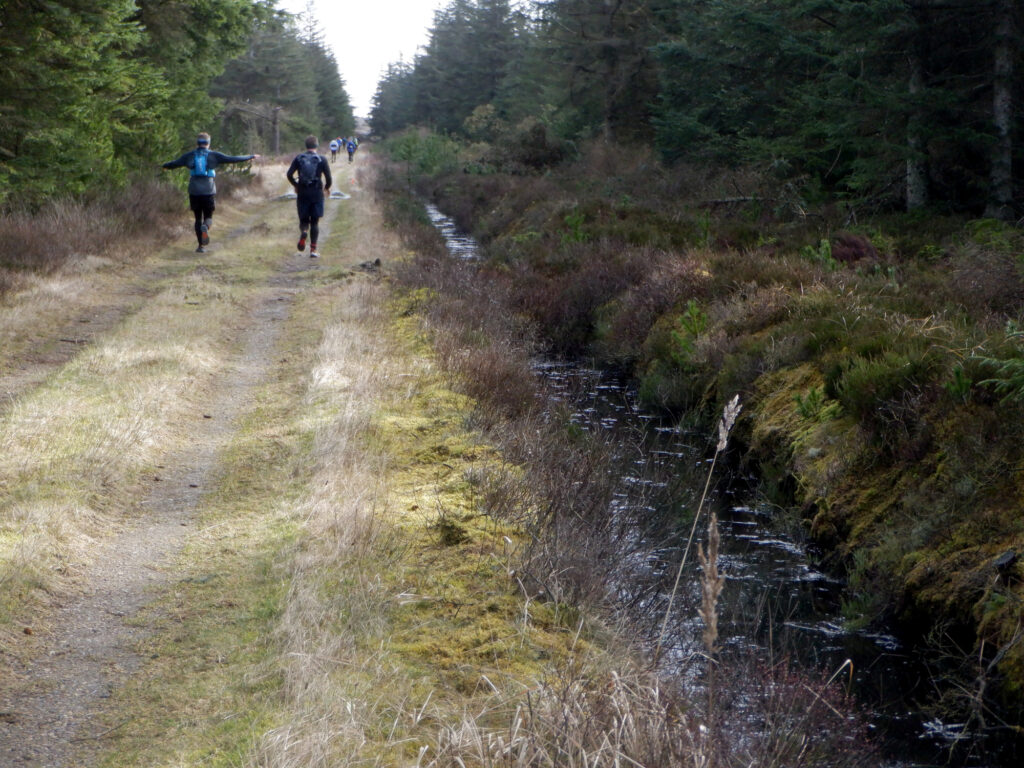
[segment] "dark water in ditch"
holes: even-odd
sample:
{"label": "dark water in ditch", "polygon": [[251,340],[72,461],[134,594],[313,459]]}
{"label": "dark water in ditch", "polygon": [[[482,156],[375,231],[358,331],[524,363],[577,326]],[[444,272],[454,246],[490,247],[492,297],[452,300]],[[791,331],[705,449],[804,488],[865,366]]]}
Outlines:
{"label": "dark water in ditch", "polygon": [[[798,535],[787,533],[776,510],[754,500],[750,478],[731,477],[721,464],[715,471],[708,503],[718,514],[721,539],[720,568],[726,579],[720,601],[720,639],[724,657],[756,656],[767,661],[792,660],[819,681],[835,675],[831,684],[849,689],[866,712],[869,730],[884,752],[879,764],[891,768],[949,765],[976,768],[1016,765],[1012,757],[976,757],[984,751],[982,743],[963,738],[962,726],[922,714],[936,687],[937,670],[896,638],[881,632],[849,630],[843,618],[844,583],[815,567],[815,558]],[[610,513],[626,520],[655,520],[656,526],[634,525],[622,538],[622,566],[617,568],[619,601],[627,612],[662,616],[710,465],[708,457],[714,436],[691,433],[641,410],[630,386],[612,373],[588,369],[576,363],[537,362],[536,372],[547,384],[553,401],[569,409],[578,428],[610,438],[621,475]],[[699,522],[669,623],[662,665],[684,677],[701,651],[702,623],[694,610],[699,601],[699,567],[695,549],[707,537],[706,518]],[[477,244],[432,205],[426,211],[456,258],[477,258]],[[648,629],[652,649],[660,633],[660,619]],[[636,585],[658,584],[654,591]]]}

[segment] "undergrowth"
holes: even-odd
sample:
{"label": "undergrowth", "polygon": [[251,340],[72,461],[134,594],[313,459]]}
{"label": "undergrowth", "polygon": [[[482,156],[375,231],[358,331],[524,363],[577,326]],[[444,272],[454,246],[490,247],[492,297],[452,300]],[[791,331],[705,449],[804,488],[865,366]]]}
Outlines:
{"label": "undergrowth", "polygon": [[[82,197],[54,198],[33,209],[9,208],[0,212],[0,296],[21,286],[26,274],[50,274],[76,259],[92,255],[114,260],[137,259],[165,240],[189,216],[187,198],[173,185],[154,179],[138,179],[123,189],[101,191]],[[218,180],[220,196],[223,200],[261,181],[262,177],[228,173]]]}
{"label": "undergrowth", "polygon": [[[511,765],[582,765],[605,759],[652,766],[711,763],[740,765],[762,758],[782,764],[799,764],[803,754],[838,765],[870,765],[869,739],[841,690],[827,691],[834,683],[805,679],[787,663],[770,664],[729,656],[720,660],[725,671],[713,675],[720,693],[704,702],[682,688],[682,680],[711,674],[690,642],[681,636],[681,615],[698,611],[688,597],[673,614],[671,645],[674,671],[644,669],[644,652],[652,652],[668,587],[663,570],[656,576],[633,565],[657,557],[650,547],[668,532],[671,522],[633,517],[615,501],[626,471],[635,473],[598,434],[580,430],[548,396],[529,363],[544,340],[512,310],[519,295],[491,267],[445,258],[414,215],[398,222],[408,242],[423,243],[416,255],[396,267],[399,310],[421,320],[453,387],[473,395],[475,421],[498,448],[501,461],[475,470],[471,479],[482,512],[524,528],[526,540],[516,561],[514,576],[535,617],[545,606],[585,633],[592,615],[617,628],[615,643],[627,643],[629,665],[601,674],[597,690],[571,666],[559,672],[553,691],[536,690],[504,715],[505,726],[491,731],[471,722],[445,727],[438,760],[423,765],[492,764],[500,759]],[[798,689],[833,701],[828,705],[790,707],[783,702]],[[654,498],[637,503],[642,510],[657,502]],[[407,208],[392,205],[392,214]]]}
{"label": "undergrowth", "polygon": [[[429,197],[481,240],[482,258],[472,269],[487,288],[478,289],[438,259],[428,231],[407,216],[402,226],[419,257],[411,285],[426,285],[444,300],[423,303],[431,322],[463,301],[446,283],[462,285],[469,318],[456,327],[489,330],[500,307],[526,329],[526,354],[581,356],[632,374],[647,405],[692,425],[707,427],[734,392],[750,405],[736,432],[744,464],[760,474],[775,503],[799,509],[828,566],[854,575],[851,622],[889,626],[913,642],[937,622],[951,626],[965,654],[989,659],[986,701],[1015,724],[1023,715],[1010,693],[1024,685],[1024,644],[1017,639],[1024,571],[1017,563],[997,583],[1017,608],[988,611],[985,584],[996,578],[995,559],[1024,548],[1017,507],[1021,492],[1019,337],[1024,280],[1024,235],[1001,222],[857,213],[826,208],[813,212],[777,199],[766,176],[662,169],[643,157],[596,144],[581,151],[578,160],[537,174],[461,173],[381,181],[387,200],[409,199],[410,188]],[[487,413],[515,412],[528,402],[514,376],[481,374],[498,401]],[[444,353],[475,379],[482,355]],[[494,360],[514,357],[494,341]]]}

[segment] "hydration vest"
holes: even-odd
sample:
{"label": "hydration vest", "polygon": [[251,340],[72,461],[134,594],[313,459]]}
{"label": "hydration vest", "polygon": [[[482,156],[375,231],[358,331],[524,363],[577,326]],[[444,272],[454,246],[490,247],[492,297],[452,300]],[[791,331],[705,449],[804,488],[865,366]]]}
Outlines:
{"label": "hydration vest", "polygon": [[215,177],[215,170],[207,167],[207,162],[209,151],[208,149],[198,149],[194,152],[193,161],[193,165],[191,169],[191,176],[208,177]]}
{"label": "hydration vest", "polygon": [[302,153],[297,157],[298,165],[298,184],[301,186],[312,186],[319,183],[320,156],[318,154],[306,153]]}

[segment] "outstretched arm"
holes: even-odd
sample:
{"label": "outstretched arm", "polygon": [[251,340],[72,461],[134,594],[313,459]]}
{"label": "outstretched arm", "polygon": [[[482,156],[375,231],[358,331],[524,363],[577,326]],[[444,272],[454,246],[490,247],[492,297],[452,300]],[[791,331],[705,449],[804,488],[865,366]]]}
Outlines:
{"label": "outstretched arm", "polygon": [[218,163],[234,163],[247,162],[247,161],[260,158],[255,154],[243,156],[232,156],[226,155],[212,150],[210,154],[216,157]]}
{"label": "outstretched arm", "polygon": [[167,169],[172,169],[186,166],[188,158],[190,158],[193,153],[190,151],[185,153],[176,159],[162,164],[162,168]]}

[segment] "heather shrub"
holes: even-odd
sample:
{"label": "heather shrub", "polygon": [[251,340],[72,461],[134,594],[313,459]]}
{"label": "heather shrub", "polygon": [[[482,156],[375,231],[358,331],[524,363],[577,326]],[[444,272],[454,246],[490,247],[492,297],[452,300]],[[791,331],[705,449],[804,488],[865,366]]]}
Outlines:
{"label": "heather shrub", "polygon": [[423,130],[411,130],[389,138],[382,145],[391,159],[402,165],[408,181],[420,176],[429,176],[452,172],[460,168],[460,147],[455,141],[435,133]]}
{"label": "heather shrub", "polygon": [[531,176],[521,177],[501,176],[487,179],[501,178],[503,182],[503,192],[500,197],[487,201],[480,201],[479,211],[474,230],[479,233],[482,241],[486,244],[510,240],[519,248],[529,245],[531,234],[540,235],[544,233],[555,212],[562,209],[568,196],[549,176]]}
{"label": "heather shrub", "polygon": [[509,419],[520,418],[537,408],[538,392],[536,378],[531,369],[527,349],[507,338],[494,339],[474,331],[471,341],[455,325],[436,335],[435,348],[446,370],[454,374],[454,385],[481,404],[478,416],[485,426],[495,426]]}
{"label": "heather shrub", "polygon": [[930,379],[935,363],[931,355],[925,351],[906,350],[902,351],[888,351],[871,358],[858,357],[852,360],[833,385],[838,399],[846,412],[856,415],[864,423],[879,427],[884,426],[886,409],[895,409],[895,404],[906,405],[908,396],[916,394]]}
{"label": "heather shrub", "polygon": [[782,322],[790,316],[794,293],[778,284],[763,286],[753,283],[737,286],[736,290],[720,304],[716,308],[716,315],[728,333],[753,333]]}
{"label": "heather shrub", "polygon": [[976,244],[986,249],[1007,254],[1020,254],[1024,249],[1024,239],[1019,228],[1010,223],[991,218],[984,218],[967,222],[964,228],[967,242]]}
{"label": "heather shrub", "polygon": [[[515,189],[515,179],[505,175],[492,174],[484,176],[470,176],[454,179],[449,175],[438,178],[432,186],[431,196],[439,207],[447,216],[451,217],[462,230],[476,232],[481,229],[483,223],[500,231],[506,226],[506,221],[497,215],[506,195],[520,196]],[[483,228],[483,233],[478,235],[484,243],[489,238],[487,228]]]}
{"label": "heather shrub", "polygon": [[483,164],[504,172],[519,175],[536,172],[557,164],[569,156],[571,149],[570,145],[555,136],[544,123],[536,118],[530,117],[502,133],[497,141],[493,143],[482,159]]}
{"label": "heather shrub", "polygon": [[[58,269],[73,257],[87,255],[103,255],[107,257],[123,257],[144,252],[152,240],[165,235],[174,216],[181,216],[181,194],[172,186],[150,178],[135,182],[125,190],[107,191],[89,197],[51,199],[35,210],[8,210],[0,214],[0,269],[7,271],[29,271],[47,273]],[[110,237],[111,231],[120,233],[116,241]],[[6,278],[3,282],[11,286],[11,278]]]}
{"label": "heather shrub", "polygon": [[646,251],[639,249],[621,249],[612,243],[604,241],[596,243],[574,243],[563,248],[543,265],[520,265],[516,281],[516,304],[543,328],[552,348],[561,353],[577,353],[586,349],[595,337],[599,309],[644,279],[648,266]]}
{"label": "heather shrub", "polygon": [[712,251],[702,254],[707,261],[709,270],[713,278],[713,288],[716,293],[728,293],[733,286],[755,284],[765,286],[776,285],[802,292],[813,286],[832,283],[818,267],[793,254],[780,254],[768,249],[742,251],[728,249]]}
{"label": "heather shrub", "polygon": [[654,324],[642,346],[642,356],[637,373],[639,381],[638,393],[643,403],[657,409],[677,413],[695,408],[701,401],[710,380],[711,372],[697,367],[697,353],[704,357],[713,352],[713,342],[705,338],[694,338],[689,349],[680,341],[686,338],[685,325],[682,332],[677,322],[679,316],[673,313],[663,314]]}
{"label": "heather shrub", "polygon": [[969,245],[957,251],[952,272],[952,280],[959,303],[971,316],[980,318],[988,313],[1004,318],[1018,316],[1024,303],[1024,263],[1019,254],[997,249]]}
{"label": "heather shrub", "polygon": [[634,203],[628,197],[614,203],[602,198],[590,199],[573,204],[571,214],[579,218],[579,229],[586,234],[586,240],[605,240],[618,243],[624,246],[641,246],[669,250],[681,250],[701,244],[701,230],[699,224],[691,218],[672,211],[661,211]]}
{"label": "heather shrub", "polygon": [[674,307],[683,304],[690,299],[706,298],[709,275],[698,260],[675,253],[645,250],[637,255],[648,262],[647,271],[639,281],[599,308],[595,323],[595,352],[604,359],[630,364],[641,354],[642,347],[657,319]]}

